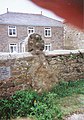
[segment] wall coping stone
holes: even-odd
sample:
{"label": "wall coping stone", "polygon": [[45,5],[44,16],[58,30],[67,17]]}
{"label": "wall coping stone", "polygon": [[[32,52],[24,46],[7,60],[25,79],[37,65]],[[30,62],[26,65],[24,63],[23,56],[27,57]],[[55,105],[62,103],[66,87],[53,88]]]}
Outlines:
{"label": "wall coping stone", "polygon": [[[11,59],[15,59],[27,57],[33,57],[33,56],[30,52],[20,53],[12,53],[0,52],[0,60],[6,60]],[[76,54],[82,52],[80,53],[84,53],[84,49],[79,49],[75,50],[58,50],[50,51],[46,51],[44,52],[45,56],[52,56],[63,55],[67,55],[73,53],[71,54]]]}
{"label": "wall coping stone", "polygon": [[32,54],[28,52],[22,53],[12,53],[0,52],[0,60],[4,60],[13,59],[17,59],[27,57],[33,57],[33,55]]}
{"label": "wall coping stone", "polygon": [[64,55],[68,55],[72,53],[73,54],[77,54],[81,52],[82,53],[84,53],[84,49],[79,49],[75,50],[58,50],[50,51],[46,51],[45,54],[47,56],[53,56]]}

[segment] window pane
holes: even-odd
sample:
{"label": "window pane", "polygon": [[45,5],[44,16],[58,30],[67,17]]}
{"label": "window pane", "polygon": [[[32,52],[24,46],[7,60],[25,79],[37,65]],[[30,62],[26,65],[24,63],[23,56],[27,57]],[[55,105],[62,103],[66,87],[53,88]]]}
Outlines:
{"label": "window pane", "polygon": [[16,46],[14,46],[14,53],[16,50]]}
{"label": "window pane", "polygon": [[49,52],[50,50],[50,45],[49,47]]}
{"label": "window pane", "polygon": [[27,33],[30,33],[30,29],[29,32]]}
{"label": "window pane", "polygon": [[17,44],[10,44],[9,46],[9,50],[11,53],[16,52],[17,52]]}
{"label": "window pane", "polygon": [[34,28],[32,27],[28,27],[28,34],[34,33]]}
{"label": "window pane", "polygon": [[49,43],[45,43],[45,49],[43,50],[47,51],[51,51],[51,44]]}
{"label": "window pane", "polygon": [[12,36],[14,35],[15,37],[16,33],[16,27],[14,26],[8,26],[8,32],[9,34],[7,35]]}
{"label": "window pane", "polygon": [[15,29],[13,29],[13,35],[15,35]]}
{"label": "window pane", "polygon": [[30,32],[33,33],[33,30]]}
{"label": "window pane", "polygon": [[13,46],[11,46],[10,49],[11,53],[13,53]]}
{"label": "window pane", "polygon": [[44,30],[45,34],[44,32],[45,37],[51,37],[51,28],[45,28],[45,32]]}
{"label": "window pane", "polygon": [[45,34],[47,37],[47,30],[45,30]]}
{"label": "window pane", "polygon": [[12,29],[9,29],[9,35],[12,35]]}
{"label": "window pane", "polygon": [[15,26],[9,26],[9,28],[15,28]]}
{"label": "window pane", "polygon": [[50,30],[48,30],[48,34],[50,37]]}
{"label": "window pane", "polygon": [[47,46],[45,46],[45,50],[47,50]]}

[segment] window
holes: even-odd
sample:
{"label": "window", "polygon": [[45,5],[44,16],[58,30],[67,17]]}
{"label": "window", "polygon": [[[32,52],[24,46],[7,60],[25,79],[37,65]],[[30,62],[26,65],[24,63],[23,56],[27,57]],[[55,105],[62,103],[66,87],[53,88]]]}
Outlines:
{"label": "window", "polygon": [[16,26],[8,26],[8,36],[16,37],[17,35]]}
{"label": "window", "polygon": [[33,34],[35,31],[34,27],[28,27],[28,35]]}
{"label": "window", "polygon": [[45,51],[51,51],[51,44],[49,43],[45,43],[44,50]]}
{"label": "window", "polygon": [[10,53],[18,52],[17,51],[17,44],[9,44],[9,49]]}
{"label": "window", "polygon": [[50,28],[46,27],[48,28],[44,28],[44,36],[47,37],[51,37],[51,28],[49,27]]}

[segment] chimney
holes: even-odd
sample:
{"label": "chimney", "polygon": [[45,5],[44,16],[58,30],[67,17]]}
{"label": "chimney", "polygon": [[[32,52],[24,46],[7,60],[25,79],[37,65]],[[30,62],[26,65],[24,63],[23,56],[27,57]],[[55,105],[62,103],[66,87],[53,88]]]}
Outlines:
{"label": "chimney", "polygon": [[41,14],[42,16],[42,12],[41,10]]}
{"label": "chimney", "polygon": [[7,7],[7,14],[9,12]]}

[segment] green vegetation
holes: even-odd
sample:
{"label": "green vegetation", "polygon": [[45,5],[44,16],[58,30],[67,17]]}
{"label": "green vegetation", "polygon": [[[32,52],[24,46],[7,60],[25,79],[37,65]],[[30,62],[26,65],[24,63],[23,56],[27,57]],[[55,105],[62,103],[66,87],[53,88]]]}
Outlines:
{"label": "green vegetation", "polygon": [[74,112],[84,112],[84,79],[77,81],[70,82],[72,81],[66,82],[63,81],[53,87],[51,91],[47,92],[43,92],[43,93],[39,95],[37,92],[31,90],[19,91],[14,94],[10,99],[4,99],[0,100],[0,120],[7,120],[12,118],[23,117],[31,117],[35,119],[33,120],[60,120],[66,115],[72,114]]}

